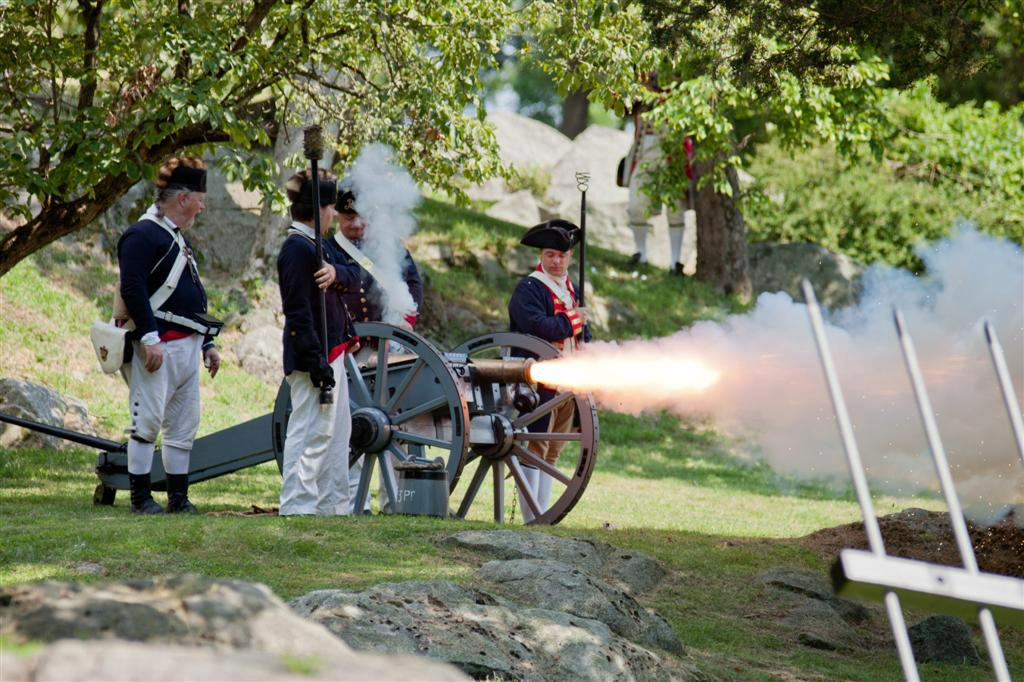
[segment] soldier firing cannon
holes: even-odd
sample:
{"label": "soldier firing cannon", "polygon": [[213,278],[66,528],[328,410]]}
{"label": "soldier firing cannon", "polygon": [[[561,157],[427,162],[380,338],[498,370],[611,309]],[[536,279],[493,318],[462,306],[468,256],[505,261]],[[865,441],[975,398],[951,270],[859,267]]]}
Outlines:
{"label": "soldier firing cannon", "polygon": [[[475,337],[445,354],[419,335],[381,323],[359,323],[355,328],[363,342],[377,350],[364,364],[348,354],[345,358],[353,423],[350,462],[365,458],[354,508],[361,509],[369,491],[374,468],[378,469],[390,499],[397,499],[398,483],[392,469],[382,464],[390,457],[404,463],[418,458],[441,459],[446,472],[454,514],[459,518],[492,516],[495,521],[505,522],[507,484],[519,491],[535,517],[530,523],[555,524],[568,514],[583,494],[595,465],[598,431],[596,409],[588,395],[563,391],[547,401],[540,401],[530,371],[535,360],[510,355],[514,349],[522,349],[542,361],[558,357],[559,351],[544,341],[524,334],[501,332]],[[191,455],[189,483],[197,483],[276,459],[280,468],[290,408],[288,384],[283,381],[271,413],[197,439]],[[128,490],[127,457],[124,444],[2,414],[0,420],[100,449],[95,470],[100,480],[93,497],[96,504],[113,504],[117,490]],[[568,401],[574,401],[579,427],[569,432],[529,432],[528,427]],[[541,510],[521,470],[525,463],[547,473],[556,483],[549,509]],[[556,465],[529,452],[528,444],[535,439],[567,443]],[[159,456],[154,458],[152,476],[154,489],[163,489],[167,483]]]}

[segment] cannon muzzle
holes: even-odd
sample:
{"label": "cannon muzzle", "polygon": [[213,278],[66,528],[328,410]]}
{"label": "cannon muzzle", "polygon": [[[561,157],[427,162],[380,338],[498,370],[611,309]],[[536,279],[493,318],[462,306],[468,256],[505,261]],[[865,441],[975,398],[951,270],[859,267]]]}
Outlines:
{"label": "cannon muzzle", "polygon": [[482,359],[472,359],[472,370],[474,377],[487,382],[508,384],[523,383],[535,383],[530,377],[530,368],[535,363],[534,359]]}

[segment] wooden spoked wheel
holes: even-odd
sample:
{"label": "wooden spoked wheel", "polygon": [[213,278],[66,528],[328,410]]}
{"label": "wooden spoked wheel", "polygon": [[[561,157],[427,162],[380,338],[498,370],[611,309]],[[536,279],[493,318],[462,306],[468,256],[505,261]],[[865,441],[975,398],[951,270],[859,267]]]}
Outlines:
{"label": "wooden spoked wheel", "polygon": [[[598,426],[596,410],[589,395],[569,392],[557,392],[531,405],[526,386],[484,382],[474,385],[474,398],[470,404],[470,416],[475,425],[480,415],[489,415],[496,434],[493,444],[472,444],[466,459],[466,469],[462,479],[452,479],[450,505],[458,518],[486,518],[490,515],[498,522],[514,519],[534,525],[553,525],[563,519],[581,498],[595,466]],[[500,332],[474,338],[455,348],[451,354],[467,354],[471,364],[474,358],[510,358],[523,355],[535,357],[540,361],[559,357],[559,351],[546,342],[535,337],[511,332]],[[576,414],[564,432],[552,431],[552,414],[571,405]],[[529,482],[540,475],[551,477],[549,505],[543,509],[539,493]],[[536,453],[554,447],[563,448],[552,465]],[[542,431],[529,431],[545,417],[549,417],[548,428]]]}

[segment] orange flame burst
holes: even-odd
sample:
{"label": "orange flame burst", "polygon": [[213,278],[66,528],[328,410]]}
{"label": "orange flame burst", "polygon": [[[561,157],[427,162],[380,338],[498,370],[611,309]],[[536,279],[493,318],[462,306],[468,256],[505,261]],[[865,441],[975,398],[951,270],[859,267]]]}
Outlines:
{"label": "orange flame burst", "polygon": [[674,392],[703,392],[717,382],[721,375],[720,371],[698,360],[685,358],[674,358],[667,361],[662,354],[623,354],[619,357],[592,356],[582,353],[578,355],[534,363],[530,366],[529,373],[531,381],[578,391],[644,391],[661,392],[668,388]]}

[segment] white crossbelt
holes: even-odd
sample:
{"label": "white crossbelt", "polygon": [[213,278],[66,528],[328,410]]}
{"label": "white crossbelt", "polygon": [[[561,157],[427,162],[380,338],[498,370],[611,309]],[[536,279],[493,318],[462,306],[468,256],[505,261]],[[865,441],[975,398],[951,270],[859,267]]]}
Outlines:
{"label": "white crossbelt", "polygon": [[366,271],[375,276],[375,266],[372,260],[340,232],[336,232],[334,238],[337,244]]}
{"label": "white crossbelt", "polygon": [[191,329],[205,336],[216,336],[220,330],[220,326],[209,326],[186,317],[166,311],[154,311],[154,317]]}

